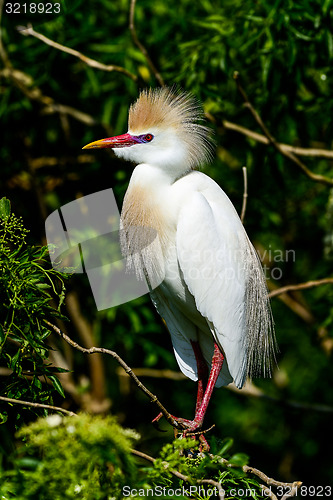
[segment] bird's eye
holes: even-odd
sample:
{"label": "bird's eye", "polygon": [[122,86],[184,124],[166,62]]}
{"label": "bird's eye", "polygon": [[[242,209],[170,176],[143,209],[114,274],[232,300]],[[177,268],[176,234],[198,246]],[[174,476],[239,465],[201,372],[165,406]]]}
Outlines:
{"label": "bird's eye", "polygon": [[146,134],[144,137],[145,142],[151,142],[153,140],[154,136],[151,134]]}

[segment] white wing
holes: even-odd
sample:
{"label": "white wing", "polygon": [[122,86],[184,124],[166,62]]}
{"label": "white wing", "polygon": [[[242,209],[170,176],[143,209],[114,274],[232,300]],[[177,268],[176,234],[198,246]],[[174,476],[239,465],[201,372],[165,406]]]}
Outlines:
{"label": "white wing", "polygon": [[242,224],[230,200],[214,181],[201,174],[206,180],[204,189],[193,193],[182,208],[179,216],[177,230],[177,250],[178,260],[187,286],[194,297],[197,309],[207,320],[213,336],[225,354],[231,376],[238,387],[242,387],[247,375],[255,375],[263,367],[264,371],[270,370],[270,361],[274,345],[274,336],[265,280],[259,259],[247,236]]}

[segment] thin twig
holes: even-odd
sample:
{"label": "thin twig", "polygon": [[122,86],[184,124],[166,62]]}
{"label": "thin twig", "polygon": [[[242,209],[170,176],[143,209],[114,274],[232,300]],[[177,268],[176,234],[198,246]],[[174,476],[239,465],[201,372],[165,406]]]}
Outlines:
{"label": "thin twig", "polygon": [[[90,115],[82,111],[69,106],[54,102],[53,98],[52,100],[53,102],[46,106],[43,111],[44,114],[52,114],[57,113],[61,116],[62,115],[68,115],[72,117],[78,121],[86,125],[91,126],[96,125],[96,120]],[[106,128],[104,124],[101,125]],[[45,97],[44,95],[40,97]],[[36,99],[41,100],[42,99]]]}
{"label": "thin twig", "polygon": [[313,173],[300,159],[291,152],[286,150],[282,149],[280,145],[272,135],[264,123],[262,119],[251,103],[245,91],[240,83],[240,77],[238,72],[234,72],[234,77],[237,87],[244,101],[245,105],[250,111],[255,120],[269,141],[275,148],[278,152],[289,159],[301,169],[311,180],[325,184],[333,187],[333,179],[322,175]]}
{"label": "thin twig", "polygon": [[287,498],[295,496],[297,493],[297,489],[302,485],[302,481],[296,481],[292,483],[288,483],[275,480],[269,477],[261,471],[253,467],[244,465],[242,468],[245,473],[250,473],[255,475],[263,481],[269,486],[281,487],[290,491],[283,498]]}
{"label": "thin twig", "polygon": [[86,164],[94,162],[95,160],[94,156],[92,155],[81,154],[76,157],[68,157],[64,156],[60,157],[53,157],[45,156],[33,158],[28,158],[29,165],[32,170],[36,170],[41,169],[45,167],[53,167],[66,166],[69,164]]}
{"label": "thin twig", "polygon": [[31,76],[19,70],[9,67],[7,67],[0,72],[0,75],[11,80],[17,88],[19,88],[28,99],[38,102],[44,106],[43,113],[49,114],[53,113],[66,114],[71,116],[77,120],[89,126],[96,125],[96,120],[90,115],[81,111],[66,105],[56,103],[53,98],[45,95],[42,92],[38,87],[34,85]]}
{"label": "thin twig", "polygon": [[[310,309],[290,295],[286,294],[282,294],[277,297],[281,301],[304,321],[308,324],[315,324],[315,318]],[[271,262],[266,250],[259,244],[256,245],[256,250],[258,253],[262,264],[267,271],[269,271],[271,267]],[[272,279],[267,280],[267,285],[270,291],[277,289],[278,287]]]}
{"label": "thin twig", "polygon": [[241,213],[240,218],[242,223],[244,223],[244,221],[246,210],[248,194],[247,189],[247,169],[244,165],[242,169],[243,173],[243,178],[244,186],[243,195],[243,199]]}
{"label": "thin twig", "polygon": [[314,280],[298,284],[284,286],[271,291],[269,294],[270,298],[286,293],[290,291],[295,291],[307,289],[324,285],[329,284],[333,284],[333,278],[325,278],[318,280]]}
{"label": "thin twig", "polygon": [[247,381],[246,385],[242,389],[238,389],[233,383],[228,385],[226,389],[244,397],[253,397],[270,401],[284,407],[295,408],[299,410],[306,411],[312,411],[324,413],[333,413],[333,407],[331,406],[319,404],[310,404],[288,399],[279,398],[266,393],[261,389],[255,386],[253,382]]}
{"label": "thin twig", "polygon": [[17,404],[34,407],[47,409],[49,410],[58,411],[70,416],[77,416],[77,414],[68,410],[64,409],[63,408],[50,405],[33,402],[25,401],[17,399],[8,398],[6,397],[0,396],[0,400],[10,403]]}
{"label": "thin twig", "polygon": [[[243,465],[242,470],[247,474],[253,474],[266,484],[261,486],[265,495],[275,500],[277,500],[276,495],[272,492],[270,488],[268,490],[265,485],[270,486],[281,487],[288,490],[288,494],[290,494],[290,496],[294,496],[297,492],[297,488],[301,486],[303,482],[297,481],[290,483],[278,481],[268,476],[263,472],[258,469],[247,465]],[[227,467],[233,468],[236,466],[233,464],[228,462],[225,458],[211,454],[208,455],[212,458],[216,458],[218,462]]]}
{"label": "thin twig", "polygon": [[[188,379],[182,372],[169,369],[157,369],[142,367],[138,367],[136,368],[132,368],[133,372],[139,377],[161,378],[173,380],[177,381],[178,380],[186,380]],[[126,375],[120,367],[116,371],[117,375],[120,376],[126,377]]]}
{"label": "thin twig", "polygon": [[63,45],[56,42],[48,38],[42,34],[34,30],[32,25],[29,23],[26,28],[21,26],[17,29],[22,35],[27,36],[32,36],[38,39],[44,43],[60,51],[64,52],[73,56],[79,59],[87,65],[93,68],[108,72],[113,72],[113,71],[121,73],[128,77],[134,81],[137,81],[137,76],[124,68],[116,65],[106,65],[86,56],[80,52],[76,50]]}
{"label": "thin twig", "polygon": [[[255,475],[258,477],[269,486],[277,486],[275,487],[282,486],[287,487],[291,487],[296,483],[289,483],[278,481],[274,479],[269,477],[264,473],[258,469],[254,468],[255,467],[245,465],[242,468],[245,473],[250,473]],[[299,485],[302,484],[299,482],[295,482]]]}
{"label": "thin twig", "polygon": [[[94,345],[92,327],[85,318],[82,313],[79,300],[76,292],[72,291],[66,295],[66,304],[70,320],[81,338],[83,344],[88,348]],[[106,400],[106,383],[104,365],[101,354],[96,354],[96,356],[90,357],[88,359],[91,384],[91,395],[92,399],[100,403]]]}
{"label": "thin twig", "polygon": [[147,50],[143,44],[139,40],[136,32],[135,23],[135,10],[136,0],[131,0],[130,8],[129,21],[129,29],[134,43],[139,49],[146,59],[149,66],[160,86],[164,86],[165,84],[164,80],[152,61]]}
{"label": "thin twig", "polygon": [[264,497],[268,497],[272,500],[278,500],[277,496],[272,492],[271,488],[267,488],[267,486],[263,485],[261,485],[262,491],[262,495],[263,493]]}
{"label": "thin twig", "polygon": [[295,481],[297,482],[292,483],[291,490],[286,492],[281,499],[282,500],[287,500],[287,499],[298,495],[297,494],[298,488],[303,484],[300,482]]}
{"label": "thin twig", "polygon": [[215,423],[208,428],[204,430],[201,430],[197,432],[190,432],[186,434],[186,437],[199,436],[200,436],[207,433],[212,430],[215,426]]}
{"label": "thin twig", "polygon": [[2,28],[2,19],[4,3],[4,0],[0,0],[0,57],[4,64],[4,66],[10,68],[11,64],[6,51],[3,43]]}
{"label": "thin twig", "polygon": [[[315,317],[310,309],[290,295],[282,293],[276,297],[287,306],[291,311],[302,319],[306,323],[310,325],[314,324],[316,320]],[[278,288],[271,286],[274,284],[270,281],[268,281],[268,288],[272,291]]]}
{"label": "thin twig", "polygon": [[152,463],[154,463],[156,459],[152,457],[147,454],[137,450],[133,449],[131,449],[131,453]]}
{"label": "thin twig", "polygon": [[[292,146],[288,144],[283,143],[279,143],[280,148],[285,151],[290,152],[298,156],[315,157],[320,157],[328,159],[333,159],[333,151],[325,149],[319,148],[305,148],[296,146]],[[225,129],[231,130],[237,132],[250,138],[256,141],[266,145],[270,144],[269,140],[266,136],[253,131],[247,128],[227,120],[223,120],[222,124]]]}
{"label": "thin twig", "polygon": [[76,343],[56,326],[46,320],[44,320],[54,331],[70,345],[76,349],[82,352],[87,354],[102,353],[107,354],[114,358],[122,367],[127,374],[132,378],[140,390],[146,394],[149,398],[151,402],[156,404],[163,415],[170,424],[175,428],[182,428],[181,423],[178,423],[166,409],[154,394],[147,388],[143,384],[134,373],[132,370],[120,356],[115,352],[108,349],[104,348],[97,347],[85,348]]}

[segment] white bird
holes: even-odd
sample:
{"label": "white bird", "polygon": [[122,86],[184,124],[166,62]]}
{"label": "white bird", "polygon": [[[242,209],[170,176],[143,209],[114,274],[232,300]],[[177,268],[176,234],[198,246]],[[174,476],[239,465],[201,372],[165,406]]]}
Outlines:
{"label": "white bird", "polygon": [[[193,420],[176,419],[188,433],[201,427],[214,386],[219,387],[234,382],[238,388],[242,388],[247,376],[270,375],[275,342],[271,313],[264,274],[256,252],[233,205],[222,189],[209,177],[196,169],[210,160],[212,155],[211,131],[202,124],[203,114],[201,106],[192,95],[164,87],[159,89],[143,91],[129,110],[129,128],[126,134],[93,142],[83,148],[112,148],[117,156],[136,163],[123,203],[121,218],[123,228],[122,249],[132,267],[148,281],[152,301],[165,322],[171,335],[174,352],[181,371],[192,380],[199,380],[195,416]],[[151,245],[148,228],[157,236]]]}

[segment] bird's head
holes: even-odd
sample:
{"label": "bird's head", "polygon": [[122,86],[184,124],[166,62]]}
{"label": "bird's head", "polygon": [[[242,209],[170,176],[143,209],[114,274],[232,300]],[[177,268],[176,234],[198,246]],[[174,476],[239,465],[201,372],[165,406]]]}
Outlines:
{"label": "bird's head", "polygon": [[180,93],[168,88],[164,87],[159,89],[147,90],[141,92],[136,102],[129,109],[128,132],[122,135],[99,140],[86,145],[83,149],[98,148],[112,148],[116,155],[137,164],[146,163],[168,171],[176,177],[209,161],[212,155],[212,145],[211,132],[209,128],[201,124],[203,117],[203,112],[199,103],[191,94],[184,92]]}

